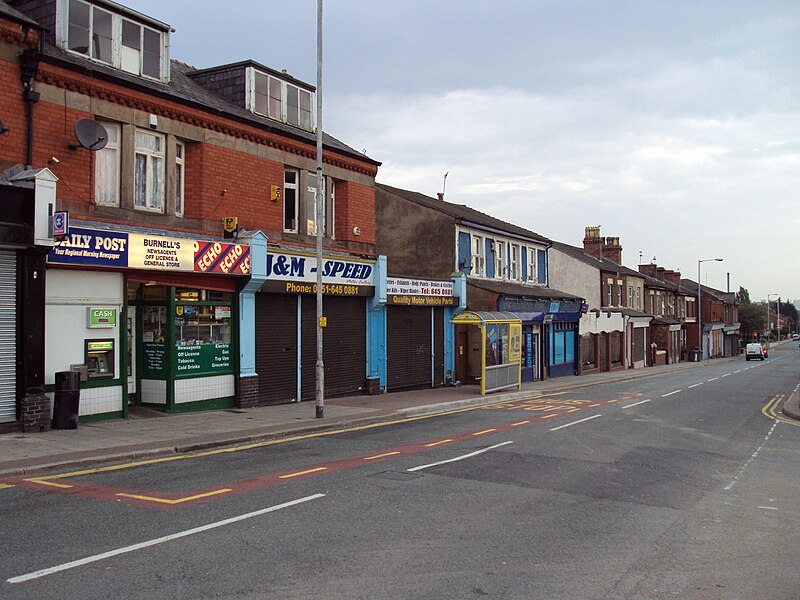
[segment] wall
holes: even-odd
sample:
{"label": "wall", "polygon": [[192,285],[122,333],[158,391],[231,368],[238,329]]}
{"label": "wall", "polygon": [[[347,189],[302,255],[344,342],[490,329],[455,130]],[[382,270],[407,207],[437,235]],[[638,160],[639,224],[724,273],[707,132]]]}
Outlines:
{"label": "wall", "polygon": [[598,269],[570,256],[554,247],[548,249],[549,261],[549,271],[550,287],[585,299],[590,309],[601,308],[600,285],[600,273]]}

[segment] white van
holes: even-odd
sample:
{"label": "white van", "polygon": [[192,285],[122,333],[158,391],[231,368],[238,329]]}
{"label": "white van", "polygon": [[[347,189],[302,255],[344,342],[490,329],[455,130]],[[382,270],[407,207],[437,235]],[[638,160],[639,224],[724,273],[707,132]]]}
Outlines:
{"label": "white van", "polygon": [[763,351],[761,344],[757,343],[747,343],[745,352],[746,360],[757,359],[764,360],[764,356]]}

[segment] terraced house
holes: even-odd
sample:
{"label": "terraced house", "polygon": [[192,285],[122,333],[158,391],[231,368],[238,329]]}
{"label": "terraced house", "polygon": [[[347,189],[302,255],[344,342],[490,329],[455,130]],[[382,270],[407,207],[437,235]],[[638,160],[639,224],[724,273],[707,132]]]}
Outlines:
{"label": "terraced house", "polygon": [[[32,235],[15,245],[4,239],[0,259],[20,272],[35,273],[15,296],[24,345],[9,342],[0,375],[4,385],[0,422],[44,424],[41,388],[51,395],[56,372],[81,371],[81,419],[125,416],[130,402],[171,412],[313,398],[316,324],[313,295],[316,238],[323,235],[327,326],[325,331],[326,375],[330,395],[362,391],[367,387],[367,302],[375,290],[374,180],[379,163],[330,136],[324,135],[322,177],[316,174],[316,109],[315,86],[251,59],[199,69],[170,57],[172,26],[107,0],[11,0],[0,3],[4,135],[0,135],[4,195],[34,195],[45,210],[43,242],[36,244]],[[47,192],[55,225],[55,241],[47,235]],[[318,232],[313,217],[317,204],[323,205],[324,223]],[[40,365],[34,375],[16,365]],[[39,362],[19,360],[23,354],[39,357]],[[40,257],[30,267],[28,255]]]}

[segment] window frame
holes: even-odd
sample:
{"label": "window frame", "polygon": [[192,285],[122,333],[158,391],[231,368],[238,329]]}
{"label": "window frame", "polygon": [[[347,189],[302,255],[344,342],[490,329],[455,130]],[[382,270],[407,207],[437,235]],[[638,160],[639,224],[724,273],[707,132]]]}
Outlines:
{"label": "window frame", "polygon": [[[246,78],[247,84],[247,108],[252,112],[270,119],[276,120],[302,130],[312,132],[316,130],[317,117],[316,113],[315,92],[298,85],[286,81],[274,75],[260,70],[251,66]],[[261,95],[258,91],[257,80],[260,76],[266,79],[266,113],[258,109],[259,104],[258,100]],[[274,83],[280,83],[280,98],[275,98],[272,93]],[[297,105],[290,104],[290,92],[297,92]],[[273,107],[273,99],[280,102],[280,114],[275,114]],[[301,114],[308,116],[308,128],[302,124]],[[290,108],[296,108],[297,112],[296,119],[291,118]],[[303,105],[306,97],[308,102],[308,110]]]}
{"label": "window frame", "polygon": [[506,241],[494,240],[495,266],[495,279],[505,279],[506,269],[505,261],[506,257],[505,249],[506,245]]}
{"label": "window frame", "polygon": [[[95,152],[95,204],[99,206],[120,207],[121,153],[122,155],[122,146],[121,142],[122,130],[121,123],[100,122],[107,131],[116,130],[116,141],[111,140],[111,135],[109,134],[107,142],[104,148]],[[100,201],[103,196],[100,188],[102,179],[100,175],[101,167],[105,164],[100,160],[100,156],[105,156],[106,151],[114,151],[116,155],[114,176],[115,180],[115,187],[114,191],[115,201],[111,202]]]}
{"label": "window frame", "polygon": [[529,246],[527,248],[527,282],[538,282],[537,271],[537,248]]}
{"label": "window frame", "polygon": [[520,263],[520,244],[510,244],[509,261],[509,268],[508,275],[510,280],[521,280]]}
{"label": "window frame", "polygon": [[484,277],[486,272],[485,267],[485,237],[471,233],[471,258],[472,274],[473,276]]}
{"label": "window frame", "polygon": [[[282,198],[283,202],[282,213],[283,211],[283,232],[295,234],[299,233],[299,216],[298,211],[299,209],[300,171],[294,168],[284,167],[283,190]],[[286,208],[289,197],[286,190],[293,190],[294,204],[294,229],[286,228]],[[287,182],[287,174],[292,172],[295,176],[295,181],[292,183]]]}
{"label": "window frame", "polygon": [[[135,128],[134,133],[134,166],[133,189],[133,205],[135,210],[158,213],[166,213],[166,145],[167,139],[165,134],[139,128]],[[137,205],[138,186],[136,162],[139,155],[146,157],[147,167],[145,177],[145,206]],[[160,159],[160,207],[152,206],[151,186],[152,164],[156,159]],[[155,151],[138,145],[138,138],[139,134],[156,138],[161,140],[161,151]]]}
{"label": "window frame", "polygon": [[[115,12],[108,7],[95,4],[86,0],[57,0],[57,10],[56,44],[67,52],[136,76],[156,81],[165,82],[169,81],[169,52],[168,33],[138,20],[132,15]],[[89,43],[86,53],[71,49],[69,44],[70,40],[70,11],[72,2],[86,6],[89,10],[88,29]],[[105,60],[96,56],[94,49],[94,17],[95,9],[111,15],[111,55],[110,60]],[[138,53],[139,57],[137,72],[122,67],[123,61],[123,45],[122,41],[123,21],[128,21],[140,28]],[[145,29],[158,35],[158,77],[144,72],[145,59]]]}
{"label": "window frame", "polygon": [[185,208],[185,180],[186,142],[175,139],[174,182],[174,212],[175,216],[183,217]]}

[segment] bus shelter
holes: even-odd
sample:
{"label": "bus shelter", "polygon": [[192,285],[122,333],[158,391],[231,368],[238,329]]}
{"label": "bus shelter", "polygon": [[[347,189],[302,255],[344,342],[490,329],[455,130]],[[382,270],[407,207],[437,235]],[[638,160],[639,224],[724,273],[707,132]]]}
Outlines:
{"label": "bus shelter", "polygon": [[464,311],[450,321],[454,325],[456,342],[455,363],[457,377],[463,383],[479,383],[481,395],[498,390],[521,387],[521,362],[522,328],[521,319],[513,313]]}

